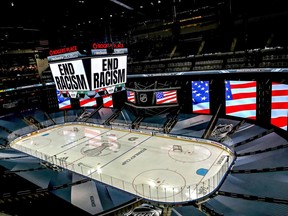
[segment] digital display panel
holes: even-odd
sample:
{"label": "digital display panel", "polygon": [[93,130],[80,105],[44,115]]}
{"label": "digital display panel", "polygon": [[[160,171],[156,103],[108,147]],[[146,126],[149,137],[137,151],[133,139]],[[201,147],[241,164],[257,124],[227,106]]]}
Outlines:
{"label": "digital display panel", "polygon": [[193,113],[205,114],[209,114],[210,112],[210,100],[209,85],[209,81],[192,81],[191,84],[192,90],[191,88],[192,94],[192,109]]}
{"label": "digital display panel", "polygon": [[96,98],[90,98],[89,96],[85,95],[84,98],[80,98],[79,101],[80,107],[96,107],[97,105],[97,103]]}
{"label": "digital display panel", "polygon": [[105,95],[101,98],[103,98],[103,107],[109,108],[113,108],[113,99],[112,94],[107,94],[109,95]]}
{"label": "digital display panel", "polygon": [[257,104],[256,96],[257,90],[256,92],[257,85],[256,81],[238,81],[226,80],[225,83],[226,106],[226,115],[228,115],[238,117],[251,119],[255,120],[256,118],[256,102]]}
{"label": "digital display panel", "polygon": [[175,90],[171,90],[169,91],[160,91],[155,93],[156,95],[156,103],[157,105],[168,104],[173,104],[177,103],[177,91]]}
{"label": "digital display panel", "polygon": [[135,93],[136,92],[132,91],[127,90],[127,101],[128,101],[132,103],[136,103],[135,97]]}
{"label": "digital display panel", "polygon": [[56,87],[58,90],[65,91],[88,91],[90,87],[89,86],[85,72],[84,66],[82,60],[71,60],[73,61],[69,61],[54,63],[50,63],[50,67]]}
{"label": "digital display panel", "polygon": [[60,110],[69,109],[71,108],[71,101],[69,97],[64,97],[61,93],[60,91],[56,90],[57,94],[58,104],[58,106]]}
{"label": "digital display panel", "polygon": [[272,82],[271,95],[271,124],[287,131],[288,117],[288,85],[275,82]]}
{"label": "digital display panel", "polygon": [[111,86],[115,86],[121,84],[126,83],[127,77],[127,56],[125,55],[123,56],[118,56],[100,57],[96,57],[91,59],[91,90],[94,90]]}

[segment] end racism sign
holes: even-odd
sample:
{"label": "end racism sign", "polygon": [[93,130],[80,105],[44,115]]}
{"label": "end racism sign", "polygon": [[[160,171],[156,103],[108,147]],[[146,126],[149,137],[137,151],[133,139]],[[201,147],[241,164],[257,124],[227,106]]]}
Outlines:
{"label": "end racism sign", "polygon": [[[54,80],[56,87],[59,91],[91,91],[108,87],[115,86],[126,83],[127,77],[127,55],[123,55],[119,56],[109,56],[105,57],[103,56],[99,57],[91,58],[91,74],[90,81],[87,77],[90,71],[85,71],[82,59],[76,60],[72,60],[57,62],[51,62],[50,67]],[[88,80],[91,82],[88,84]]]}
{"label": "end racism sign", "polygon": [[89,87],[82,60],[75,60],[73,61],[68,61],[56,63],[50,63],[50,66],[54,80],[57,89],[60,90],[89,90]]}
{"label": "end racism sign", "polygon": [[92,58],[91,61],[91,90],[95,90],[97,89],[116,85],[126,83],[127,75],[127,57],[126,55],[124,56],[116,56],[102,57]]}

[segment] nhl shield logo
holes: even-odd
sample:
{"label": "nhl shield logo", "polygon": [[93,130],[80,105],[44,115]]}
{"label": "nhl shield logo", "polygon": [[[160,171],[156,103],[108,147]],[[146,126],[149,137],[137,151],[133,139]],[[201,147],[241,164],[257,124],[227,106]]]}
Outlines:
{"label": "nhl shield logo", "polygon": [[232,131],[233,127],[233,124],[220,124],[216,126],[215,127],[212,132],[211,135],[212,137],[219,138],[224,138],[228,133]]}
{"label": "nhl shield logo", "polygon": [[138,96],[140,97],[140,102],[145,103],[147,102],[148,98],[147,99],[147,94],[146,93],[142,93]]}

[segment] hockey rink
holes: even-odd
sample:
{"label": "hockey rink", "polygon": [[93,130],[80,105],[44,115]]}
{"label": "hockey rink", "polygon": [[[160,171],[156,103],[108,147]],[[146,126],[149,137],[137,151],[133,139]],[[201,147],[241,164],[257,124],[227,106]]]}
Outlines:
{"label": "hockey rink", "polygon": [[191,138],[174,137],[167,135],[158,135],[146,132],[140,132],[129,130],[112,129],[107,127],[84,124],[66,124],[44,129],[16,139],[10,143],[11,147],[62,168],[67,169],[80,174],[144,198],[155,201],[166,202],[183,202],[198,199],[207,195],[216,189],[233,160],[234,156],[230,150],[220,144],[210,140]]}

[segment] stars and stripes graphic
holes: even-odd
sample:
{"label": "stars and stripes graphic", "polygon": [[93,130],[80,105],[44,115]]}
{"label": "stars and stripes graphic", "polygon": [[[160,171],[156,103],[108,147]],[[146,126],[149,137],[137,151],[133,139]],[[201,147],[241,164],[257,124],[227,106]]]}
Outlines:
{"label": "stars and stripes graphic", "polygon": [[210,112],[210,102],[209,85],[209,81],[193,81],[191,82],[192,90],[192,108],[194,113],[205,114],[209,114]]}
{"label": "stars and stripes graphic", "polygon": [[97,102],[95,98],[91,98],[86,95],[84,96],[86,97],[82,98],[79,99],[80,107],[95,107],[97,106]]}
{"label": "stars and stripes graphic", "polygon": [[103,98],[103,107],[109,108],[113,108],[113,104],[112,95],[108,94],[109,95],[105,95],[101,98]]}
{"label": "stars and stripes graphic", "polygon": [[63,97],[60,91],[56,90],[57,94],[58,104],[58,106],[60,110],[69,109],[73,106],[71,106],[71,101],[69,97]]}
{"label": "stars and stripes graphic", "polygon": [[172,90],[168,91],[164,91],[156,92],[156,103],[157,105],[162,104],[166,104],[177,103],[177,91],[175,90]]}
{"label": "stars and stripes graphic", "polygon": [[135,93],[136,92],[132,91],[127,90],[127,100],[130,102],[135,103],[136,102],[135,99]]}
{"label": "stars and stripes graphic", "polygon": [[272,82],[271,103],[271,124],[285,130],[287,130],[288,118],[288,85],[274,82]]}
{"label": "stars and stripes graphic", "polygon": [[234,116],[243,118],[256,119],[256,89],[257,85],[256,81],[225,81],[226,95],[226,115]]}

